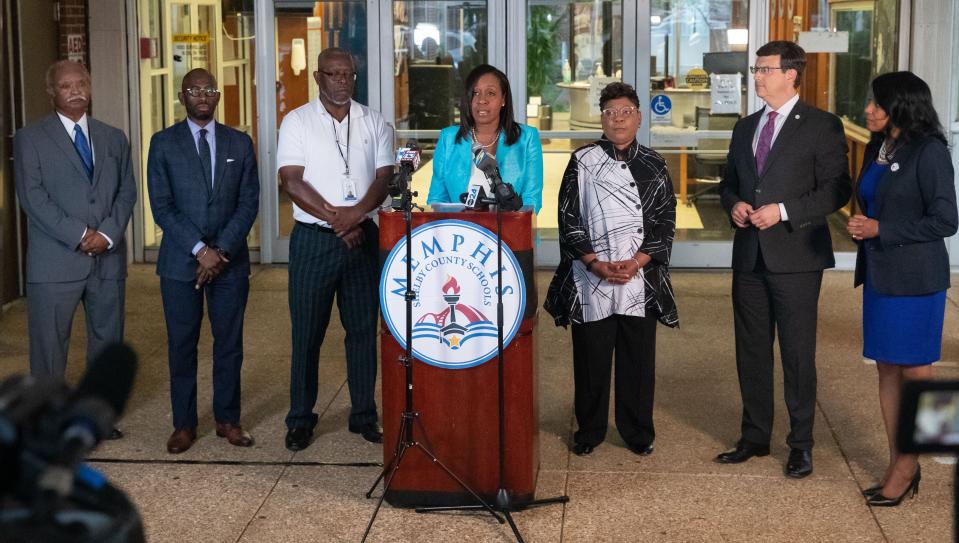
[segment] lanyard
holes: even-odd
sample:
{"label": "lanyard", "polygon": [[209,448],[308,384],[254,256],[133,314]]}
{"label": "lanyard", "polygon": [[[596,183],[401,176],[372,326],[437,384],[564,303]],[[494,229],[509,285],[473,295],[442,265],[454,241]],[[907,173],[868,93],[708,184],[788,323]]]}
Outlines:
{"label": "lanyard", "polygon": [[333,131],[336,147],[345,165],[345,174],[348,178],[350,174],[350,165],[349,161],[350,153],[350,149],[349,145],[350,141],[350,131],[351,127],[350,118],[350,112],[348,112],[346,117],[347,121],[347,140],[346,144],[347,150],[345,157],[340,145],[336,128],[336,122],[331,115],[331,123],[333,127]]}

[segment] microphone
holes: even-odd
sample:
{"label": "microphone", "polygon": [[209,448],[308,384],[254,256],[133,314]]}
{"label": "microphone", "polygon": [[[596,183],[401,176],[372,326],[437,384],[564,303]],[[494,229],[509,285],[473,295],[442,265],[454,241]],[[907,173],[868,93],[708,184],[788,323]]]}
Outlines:
{"label": "microphone", "polygon": [[411,139],[407,142],[405,147],[398,149],[395,160],[399,165],[399,169],[394,175],[389,184],[389,194],[394,197],[399,197],[406,188],[410,177],[413,172],[417,170],[421,162],[421,151],[418,147],[416,140]]}
{"label": "microphone", "polygon": [[61,417],[60,429],[60,451],[58,464],[70,466],[77,464],[110,433],[116,420],[124,410],[130,395],[137,367],[137,356],[130,347],[120,342],[109,346],[90,365],[73,395],[73,400]]}
{"label": "microphone", "polygon": [[[472,148],[474,159],[474,165],[486,175],[490,182],[491,186],[491,196],[500,209],[506,211],[514,211],[519,210],[522,206],[522,199],[515,191],[511,184],[503,182],[495,158],[487,153],[479,142],[474,141]],[[469,195],[472,188],[472,184],[468,189],[467,196]]]}
{"label": "microphone", "polygon": [[490,202],[490,197],[492,188],[489,182],[488,175],[480,166],[484,159],[488,161],[491,160],[484,150],[482,146],[478,141],[474,141],[472,145],[473,162],[476,167],[485,173],[484,177],[482,181],[477,181],[471,180],[466,192],[460,195],[460,200],[467,209],[478,210],[485,209]]}

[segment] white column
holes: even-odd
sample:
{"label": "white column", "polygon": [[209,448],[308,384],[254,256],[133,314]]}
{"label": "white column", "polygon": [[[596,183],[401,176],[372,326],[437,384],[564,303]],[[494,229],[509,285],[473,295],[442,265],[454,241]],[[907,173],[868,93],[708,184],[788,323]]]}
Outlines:
{"label": "white column", "polygon": [[[929,84],[934,102],[942,124],[951,140],[954,166],[959,171],[959,82],[959,10],[954,2],[944,2],[940,0],[914,0],[912,12],[912,36],[916,37],[910,45],[901,43],[900,47],[911,47],[909,69],[915,73]],[[954,236],[946,242],[954,271],[959,271],[959,236]]]}

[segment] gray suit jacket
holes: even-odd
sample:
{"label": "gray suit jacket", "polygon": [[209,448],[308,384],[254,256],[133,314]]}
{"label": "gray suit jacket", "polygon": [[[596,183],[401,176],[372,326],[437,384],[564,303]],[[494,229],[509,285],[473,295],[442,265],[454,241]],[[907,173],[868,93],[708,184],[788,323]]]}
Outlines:
{"label": "gray suit jacket", "polygon": [[761,251],[766,268],[773,273],[811,272],[833,267],[835,263],[826,217],[847,203],[852,192],[846,154],[847,148],[842,123],[836,116],[798,101],[786,120],[767,156],[765,168],[761,175],[757,170],[752,145],[753,137],[764,109],[740,120],[734,128],[730,145],[726,171],[721,186],[722,203],[728,214],[738,201],[745,201],[755,209],[769,203],[783,203],[789,219],[763,231],[751,226],[736,229],[733,248],[732,268],[739,271],[753,271]]}
{"label": "gray suit jacket", "polygon": [[95,259],[77,250],[86,227],[92,227],[105,234],[115,243],[112,248],[99,257],[98,276],[104,279],[121,279],[126,277],[126,248],[124,234],[136,201],[136,185],[130,155],[130,147],[126,136],[119,130],[89,117],[89,134],[95,157],[93,180],[88,179],[82,162],[57,114],[51,114],[17,131],[14,140],[15,177],[17,194],[28,219],[27,282],[62,282],[84,280],[94,268]]}

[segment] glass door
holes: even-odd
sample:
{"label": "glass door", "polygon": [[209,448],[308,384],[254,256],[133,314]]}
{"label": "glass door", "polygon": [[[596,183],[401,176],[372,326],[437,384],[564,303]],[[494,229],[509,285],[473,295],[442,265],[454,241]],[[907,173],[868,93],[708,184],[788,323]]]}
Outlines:
{"label": "glass door", "polygon": [[490,54],[491,31],[489,27],[491,3],[484,0],[399,0],[392,2],[383,2],[380,15],[385,31],[380,34],[390,47],[390,54],[381,56],[384,87],[382,98],[384,116],[394,126],[397,147],[413,139],[422,150],[422,164],[413,176],[413,188],[418,194],[416,201],[421,205],[425,204],[432,172],[432,157],[440,130],[460,122],[459,103],[467,76],[472,69],[483,63],[497,64]]}
{"label": "glass door", "polygon": [[520,37],[515,45],[526,57],[511,57],[510,62],[516,66],[509,75],[522,77],[520,89],[525,89],[525,95],[517,102],[524,105],[520,118],[526,118],[526,123],[539,129],[543,147],[544,175],[543,206],[537,217],[537,265],[553,266],[559,263],[557,205],[560,184],[572,150],[601,138],[602,130],[599,103],[600,92],[608,84],[615,81],[635,82],[636,78],[634,61],[637,44],[635,23],[636,15],[634,3],[620,0],[527,0],[524,13],[517,14],[525,20],[525,45]]}
{"label": "glass door", "polygon": [[259,116],[259,132],[270,135],[260,145],[258,160],[260,169],[263,231],[261,262],[288,262],[289,238],[293,228],[292,203],[286,194],[279,190],[275,159],[278,130],[285,116],[291,111],[317,98],[318,89],[313,77],[319,52],[330,47],[340,47],[351,51],[357,63],[357,76],[354,99],[363,104],[370,104],[371,86],[371,52],[376,49],[369,47],[371,30],[367,9],[372,3],[362,0],[316,1],[273,0],[255,3],[258,34],[264,36],[257,51],[257,81],[270,81],[273,92],[260,93],[257,106],[275,114]]}
{"label": "glass door", "polygon": [[728,215],[720,204],[719,185],[723,175],[733,126],[742,117],[748,114],[750,83],[748,68],[755,39],[750,24],[750,0],[649,0],[649,51],[640,53],[641,57],[649,59],[649,105],[644,124],[649,131],[650,147],[665,157],[677,198],[673,267],[729,267],[731,263],[731,246],[733,234]]}

